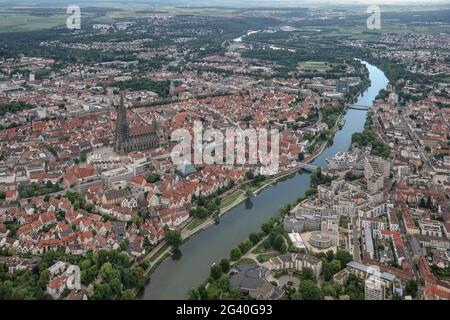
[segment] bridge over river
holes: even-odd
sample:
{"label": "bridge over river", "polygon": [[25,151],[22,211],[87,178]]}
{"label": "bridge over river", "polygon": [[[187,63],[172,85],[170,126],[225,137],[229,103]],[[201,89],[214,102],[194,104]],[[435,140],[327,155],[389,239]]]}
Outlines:
{"label": "bridge over river", "polygon": [[364,105],[360,105],[354,104],[356,105],[352,105],[348,107],[349,109],[362,110],[367,110],[371,108],[371,106]]}

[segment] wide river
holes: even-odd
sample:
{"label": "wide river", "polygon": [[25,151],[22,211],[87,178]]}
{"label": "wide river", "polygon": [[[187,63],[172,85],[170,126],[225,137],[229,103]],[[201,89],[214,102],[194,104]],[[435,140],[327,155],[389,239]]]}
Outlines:
{"label": "wide river", "polygon": [[[310,174],[305,172],[301,171],[261,191],[258,195],[235,207],[222,217],[219,224],[202,231],[193,237],[180,247],[181,255],[169,257],[161,263],[151,275],[151,279],[143,292],[139,295],[138,299],[158,300],[173,299],[186,299],[188,290],[199,286],[208,277],[212,263],[219,261],[223,258],[227,258],[231,249],[247,238],[251,232],[258,231],[263,223],[271,217],[279,216],[278,210],[281,205],[294,202],[298,198],[304,195],[310,184]],[[345,125],[335,135],[333,144],[326,149],[312,164],[326,167],[326,158],[335,154],[340,151],[347,151],[351,142],[351,137],[353,133],[362,131],[366,117],[367,111],[349,109],[345,116]],[[357,105],[366,105],[371,106],[379,91],[386,88],[388,81],[383,72],[373,65],[363,62],[367,66],[370,73],[371,86],[358,98]]]}

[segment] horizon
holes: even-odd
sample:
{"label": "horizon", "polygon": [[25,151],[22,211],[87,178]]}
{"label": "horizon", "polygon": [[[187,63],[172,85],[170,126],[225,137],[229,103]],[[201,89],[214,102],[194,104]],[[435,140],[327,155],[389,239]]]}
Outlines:
{"label": "horizon", "polygon": [[222,1],[216,0],[134,0],[130,1],[124,0],[108,0],[84,1],[62,0],[0,0],[0,5],[28,5],[51,4],[56,3],[61,4],[74,3],[72,4],[89,3],[94,5],[97,3],[107,4],[108,3],[127,3],[139,5],[153,5],[157,6],[166,5],[192,6],[229,7],[271,7],[276,6],[287,7],[310,6],[351,6],[374,5],[390,5],[394,6],[403,5],[425,6],[430,5],[443,5],[450,4],[450,0],[427,0],[427,4],[420,0],[333,0],[335,1],[327,0],[253,0],[250,6],[247,1],[239,0],[229,0],[225,5]]}

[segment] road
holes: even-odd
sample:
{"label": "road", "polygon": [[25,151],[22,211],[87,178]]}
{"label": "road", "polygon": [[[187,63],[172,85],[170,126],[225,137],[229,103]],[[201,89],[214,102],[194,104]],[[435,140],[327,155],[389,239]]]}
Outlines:
{"label": "road", "polygon": [[357,262],[361,263],[361,254],[360,245],[361,247],[360,241],[361,233],[358,227],[358,217],[353,217],[352,222],[352,228],[354,244],[353,247],[353,260]]}
{"label": "road", "polygon": [[424,168],[430,171],[432,170],[431,162],[427,154],[418,141],[419,141],[417,135],[412,129],[404,114],[403,115],[402,113],[401,118],[404,123],[406,128],[407,128],[411,140],[416,148],[419,152],[422,160],[424,163]]}

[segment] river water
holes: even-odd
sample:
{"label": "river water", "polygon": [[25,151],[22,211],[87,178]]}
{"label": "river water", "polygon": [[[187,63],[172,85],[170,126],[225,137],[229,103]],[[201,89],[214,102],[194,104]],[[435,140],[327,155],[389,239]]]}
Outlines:
{"label": "river water", "polygon": [[[186,299],[188,290],[199,286],[208,277],[212,263],[217,262],[224,258],[228,258],[231,249],[247,238],[251,232],[259,231],[262,224],[271,217],[278,216],[278,210],[282,204],[292,203],[298,198],[304,195],[310,184],[310,176],[307,172],[301,171],[263,190],[255,197],[235,207],[222,217],[220,223],[209,228],[194,236],[187,242],[180,247],[181,255],[169,257],[158,266],[151,276],[151,280],[138,298],[151,300]],[[345,117],[345,125],[335,135],[333,144],[326,149],[312,164],[326,167],[326,158],[335,154],[340,151],[347,151],[351,143],[351,137],[353,133],[362,131],[366,117],[367,111],[349,109]],[[357,105],[366,105],[371,106],[379,91],[386,88],[388,81],[383,72],[370,64],[363,62],[368,68],[370,74],[371,86],[358,98]]]}

